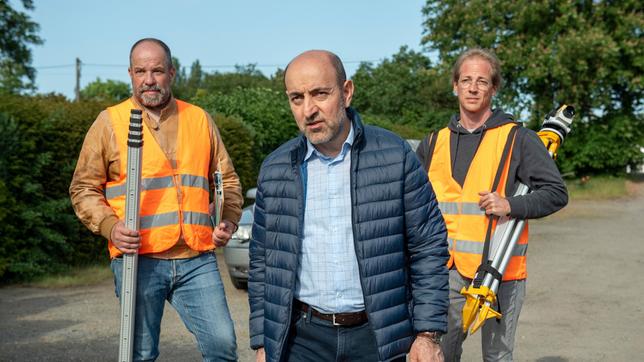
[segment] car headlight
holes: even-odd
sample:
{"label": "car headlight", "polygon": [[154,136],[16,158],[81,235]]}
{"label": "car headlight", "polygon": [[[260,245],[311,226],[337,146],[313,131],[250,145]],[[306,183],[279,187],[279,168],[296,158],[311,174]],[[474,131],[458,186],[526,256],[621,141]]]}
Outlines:
{"label": "car headlight", "polygon": [[232,238],[241,240],[242,241],[246,241],[250,240],[251,236],[252,226],[250,225],[240,225],[237,230],[232,236]]}

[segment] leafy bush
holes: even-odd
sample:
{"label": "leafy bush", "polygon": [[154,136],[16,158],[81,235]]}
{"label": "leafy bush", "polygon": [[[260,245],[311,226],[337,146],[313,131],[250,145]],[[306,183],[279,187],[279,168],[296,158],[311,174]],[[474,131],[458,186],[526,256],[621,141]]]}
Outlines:
{"label": "leafy bush", "polygon": [[81,100],[100,101],[111,102],[116,103],[125,100],[131,96],[130,84],[121,81],[111,80],[110,79],[103,81],[98,77],[95,81],[88,83],[80,92]]}
{"label": "leafy bush", "polygon": [[259,166],[264,158],[281,144],[298,134],[298,129],[288,106],[287,99],[284,93],[266,88],[237,88],[229,93],[198,93],[192,101],[213,114],[220,114],[239,117],[244,123],[254,129],[254,139],[253,160],[255,169],[258,170]]}
{"label": "leafy bush", "polygon": [[58,96],[31,97],[3,96],[0,103],[0,211],[0,278],[2,282],[29,279],[43,273],[59,270],[67,265],[77,265],[106,259],[104,240],[94,236],[81,225],[74,215],[67,191],[75,165],[75,161],[86,130],[98,113],[105,105],[98,103],[71,103]]}
{"label": "leafy bush", "polygon": [[562,173],[572,173],[578,176],[593,174],[599,174],[616,175],[625,172],[626,165],[636,166],[643,162],[644,155],[639,148],[643,145],[644,129],[644,117],[634,117],[618,114],[608,114],[603,118],[588,122],[576,120],[573,124],[573,131],[566,140],[564,145],[560,149],[558,160]]}
{"label": "leafy bush", "polygon": [[257,168],[254,159],[255,142],[254,141],[255,133],[252,127],[243,122],[239,116],[226,116],[219,114],[215,114],[214,119],[215,123],[219,129],[223,141],[227,151],[231,158],[244,190],[255,187],[257,176]]}
{"label": "leafy bush", "polygon": [[419,140],[423,138],[427,135],[427,131],[423,128],[412,125],[400,124],[392,122],[391,120],[383,117],[378,116],[366,115],[361,115],[364,123],[380,127],[391,131],[397,134],[401,137],[407,139],[415,139]]}
{"label": "leafy bush", "polygon": [[381,118],[388,118],[392,125],[409,125],[416,128],[423,128],[427,131],[443,128],[458,105],[451,93],[451,88],[448,74],[437,67],[432,67],[429,58],[406,47],[402,47],[397,54],[375,66],[369,63],[362,63],[352,78],[356,88],[353,104],[359,112],[366,114],[377,115]]}

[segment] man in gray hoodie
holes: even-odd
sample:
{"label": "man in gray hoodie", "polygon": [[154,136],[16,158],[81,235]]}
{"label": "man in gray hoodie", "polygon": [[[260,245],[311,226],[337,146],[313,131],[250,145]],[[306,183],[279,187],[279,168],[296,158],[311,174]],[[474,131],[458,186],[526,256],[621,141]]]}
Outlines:
{"label": "man in gray hoodie", "polygon": [[[418,146],[417,155],[426,169],[447,226],[450,253],[449,268],[450,300],[448,330],[441,343],[446,361],[460,360],[463,342],[467,335],[462,326],[462,311],[466,299],[459,291],[470,284],[481,262],[486,238],[494,234],[495,217],[506,216],[519,219],[541,218],[555,212],[567,204],[568,198],[566,189],[557,167],[535,132],[524,127],[512,116],[499,109],[491,110],[491,100],[501,87],[500,63],[492,52],[476,48],[462,53],[454,65],[452,73],[453,90],[459,101],[459,113],[453,116],[447,127],[430,135]],[[482,326],[482,348],[484,361],[511,361],[516,328],[525,293],[526,257],[528,242],[527,222],[502,279],[497,295],[502,315],[500,322],[490,321]],[[523,196],[513,196],[519,183],[526,184],[532,192]]]}

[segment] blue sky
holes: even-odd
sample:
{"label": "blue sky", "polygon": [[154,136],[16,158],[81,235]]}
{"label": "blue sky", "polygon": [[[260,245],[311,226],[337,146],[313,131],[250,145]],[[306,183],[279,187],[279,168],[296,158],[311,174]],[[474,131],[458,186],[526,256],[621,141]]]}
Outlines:
{"label": "blue sky", "polygon": [[206,71],[231,71],[234,64],[258,63],[258,69],[268,75],[272,74],[278,66],[284,67],[292,57],[307,49],[328,49],[338,54],[345,61],[348,74],[353,74],[360,61],[378,61],[395,54],[402,44],[421,51],[419,43],[422,35],[422,0],[387,0],[265,1],[199,1],[195,0],[167,1],[117,0],[113,1],[69,0],[34,0],[36,10],[29,13],[33,20],[40,24],[40,36],[46,41],[43,45],[33,47],[33,63],[38,72],[36,80],[39,92],[57,92],[72,98],[75,82],[75,71],[73,65],[77,56],[82,62],[81,87],[97,78],[129,81],[127,70],[129,47],[137,40],[144,37],[157,37],[168,43],[174,55],[185,67],[198,59]]}

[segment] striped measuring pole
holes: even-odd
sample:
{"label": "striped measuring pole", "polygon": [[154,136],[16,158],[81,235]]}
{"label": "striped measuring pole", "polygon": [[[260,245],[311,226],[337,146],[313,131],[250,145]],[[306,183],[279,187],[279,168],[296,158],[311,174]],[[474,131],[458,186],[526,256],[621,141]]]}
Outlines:
{"label": "striped measuring pole", "polygon": [[[128,137],[127,173],[126,186],[126,203],[125,226],[132,230],[138,231],[140,227],[140,192],[143,137],[142,110],[131,109]],[[119,361],[124,362],[132,361],[135,320],[137,279],[138,253],[123,255],[123,269],[121,293],[121,308],[119,354]]]}

